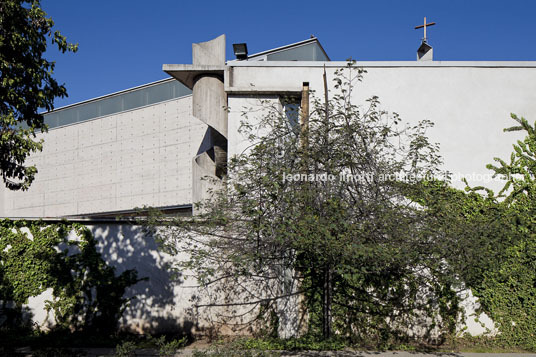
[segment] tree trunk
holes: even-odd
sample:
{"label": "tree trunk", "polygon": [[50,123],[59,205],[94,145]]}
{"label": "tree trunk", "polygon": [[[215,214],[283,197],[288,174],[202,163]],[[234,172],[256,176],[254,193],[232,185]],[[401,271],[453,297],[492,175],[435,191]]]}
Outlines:
{"label": "tree trunk", "polygon": [[290,268],[283,268],[281,275],[282,279],[280,285],[279,294],[284,297],[277,300],[276,304],[278,319],[279,317],[278,334],[279,338],[286,339],[298,337],[299,323],[299,298],[298,294],[295,294],[297,282],[294,277],[294,270]]}
{"label": "tree trunk", "polygon": [[329,266],[324,270],[323,298],[322,309],[323,307],[322,316],[323,338],[328,340],[331,336],[332,330],[331,322],[332,324],[332,273],[331,266],[327,265]]}

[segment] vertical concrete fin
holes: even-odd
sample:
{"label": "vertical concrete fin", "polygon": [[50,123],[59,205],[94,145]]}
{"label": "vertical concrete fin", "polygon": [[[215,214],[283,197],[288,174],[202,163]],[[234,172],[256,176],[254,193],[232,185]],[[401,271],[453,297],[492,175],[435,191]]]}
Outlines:
{"label": "vertical concrete fin", "polygon": [[193,65],[224,65],[226,60],[225,55],[226,38],[224,34],[212,40],[206,42],[194,43],[192,45]]}

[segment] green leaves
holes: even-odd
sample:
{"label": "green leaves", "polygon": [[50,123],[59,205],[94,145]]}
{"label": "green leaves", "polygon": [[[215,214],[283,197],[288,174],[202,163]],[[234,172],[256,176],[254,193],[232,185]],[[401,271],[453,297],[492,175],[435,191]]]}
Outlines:
{"label": "green leaves", "polygon": [[482,308],[494,321],[501,334],[497,337],[501,343],[531,350],[536,350],[536,229],[536,183],[536,132],[534,126],[530,125],[526,119],[512,114],[511,118],[521,125],[505,129],[505,132],[516,131],[525,131],[526,137],[513,145],[514,152],[510,156],[510,164],[498,158],[494,159],[500,166],[487,165],[497,174],[505,176],[505,185],[498,196],[506,197],[504,201],[496,202],[494,208],[505,212],[500,220],[505,229],[498,238],[506,243],[499,248],[491,249],[492,254],[496,257],[496,264],[490,269],[484,271],[479,282],[471,285],[475,294],[480,300]]}
{"label": "green leaves", "polygon": [[31,153],[42,150],[41,142],[34,139],[37,132],[46,132],[47,129],[40,112],[44,110],[51,111],[53,107],[54,99],[58,97],[65,97],[67,93],[64,85],[60,85],[52,76],[55,64],[47,60],[43,57],[49,43],[55,45],[62,52],[76,52],[78,46],[69,43],[58,31],[52,32],[54,23],[40,7],[40,1],[4,0],[0,8],[0,81],[1,85],[0,90],[0,173],[6,187],[13,190],[27,190],[38,172],[34,166],[26,166],[25,162]]}
{"label": "green leaves", "polygon": [[[57,328],[108,333],[114,330],[124,307],[130,300],[123,297],[126,288],[138,282],[137,273],[133,270],[127,270],[116,277],[114,268],[107,265],[96,249],[96,242],[88,229],[80,224],[70,224],[66,223],[52,224],[40,222],[11,221],[6,219],[0,221],[0,301],[14,302],[19,310],[32,297],[39,295],[48,289],[52,289],[53,299],[46,302],[47,312],[53,311]],[[68,236],[73,230],[80,239],[75,241],[69,241]]]}
{"label": "green leaves", "polygon": [[[405,327],[417,318],[412,311],[421,311],[446,333],[452,330],[451,318],[442,326],[440,317],[457,315],[457,299],[452,293],[452,272],[444,267],[445,247],[434,226],[436,222],[417,202],[423,190],[421,176],[437,173],[440,160],[437,145],[429,141],[424,132],[433,124],[426,121],[412,127],[402,127],[400,117],[382,110],[378,97],[372,97],[363,105],[354,102],[354,86],[361,78],[363,70],[349,66],[338,71],[329,103],[311,96],[308,131],[297,132],[289,125],[285,110],[272,102],[261,102],[257,107],[245,112],[242,134],[254,143],[246,153],[229,161],[229,173],[223,189],[201,204],[203,214],[187,219],[175,219],[172,229],[159,231],[163,241],[183,252],[181,266],[204,284],[208,293],[196,301],[198,307],[215,308],[228,305],[256,306],[262,316],[278,316],[278,326],[272,327],[284,336],[296,336],[300,326],[283,323],[293,318],[293,305],[299,305],[297,295],[304,297],[303,309],[307,310],[309,333],[326,339],[332,330],[353,340],[372,340],[379,344],[407,333]],[[218,317],[243,325],[247,315],[221,313]]]}
{"label": "green leaves", "polygon": [[436,225],[445,239],[445,249],[450,250],[452,254],[446,255],[450,266],[461,278],[465,285],[472,289],[473,295],[479,298],[480,312],[485,312],[494,322],[499,332],[494,341],[502,346],[514,346],[530,350],[536,349],[536,214],[535,158],[536,138],[534,127],[524,119],[512,114],[512,119],[521,125],[509,128],[504,131],[525,131],[526,137],[513,145],[513,151],[508,162],[499,158],[494,159],[497,165],[488,164],[487,168],[494,171],[495,175],[503,177],[506,183],[498,195],[486,188],[487,195],[479,194],[483,187],[467,188],[465,192],[460,191],[433,183],[426,186],[425,194],[421,202],[436,220]]}

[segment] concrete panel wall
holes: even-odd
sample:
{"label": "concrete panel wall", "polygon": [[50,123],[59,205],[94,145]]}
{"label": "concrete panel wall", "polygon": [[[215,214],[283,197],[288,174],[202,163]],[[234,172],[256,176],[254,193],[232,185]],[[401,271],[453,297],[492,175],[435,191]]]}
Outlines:
{"label": "concrete panel wall", "polygon": [[0,216],[21,217],[51,217],[132,209],[143,205],[156,206],[167,206],[191,203],[191,159],[196,155],[206,130],[206,125],[191,116],[191,96],[157,104],[68,126],[53,129],[41,136],[45,139],[43,152],[31,156],[29,162],[35,163],[39,171],[30,189],[25,192],[13,192],[3,189]]}
{"label": "concrete panel wall", "polygon": [[[484,166],[498,156],[508,159],[514,142],[521,137],[519,133],[503,133],[503,128],[514,125],[510,117],[511,112],[524,116],[530,121],[536,120],[536,65],[526,66],[508,63],[503,67],[493,67],[488,63],[476,63],[469,65],[447,65],[400,66],[392,65],[363,67],[369,72],[364,74],[363,82],[354,87],[353,95],[357,103],[365,105],[365,99],[375,95],[379,96],[383,109],[400,114],[404,122],[411,123],[426,119],[433,121],[436,125],[428,133],[431,140],[441,145],[441,152],[445,162],[444,168],[455,174],[474,175],[474,179],[468,179],[472,185],[486,184],[494,188],[502,187],[499,182],[483,182],[488,178],[475,176],[490,173]],[[257,94],[261,98],[271,98],[266,92],[296,90],[307,80],[318,96],[323,96],[322,66],[276,65],[267,66],[258,65],[254,66],[234,67],[231,90],[249,87],[252,94]],[[229,156],[240,152],[248,145],[236,133],[241,117],[242,107],[251,107],[256,100],[242,94],[229,96]],[[327,63],[328,82],[334,78],[334,64]],[[464,186],[459,179],[453,183],[460,187]]]}

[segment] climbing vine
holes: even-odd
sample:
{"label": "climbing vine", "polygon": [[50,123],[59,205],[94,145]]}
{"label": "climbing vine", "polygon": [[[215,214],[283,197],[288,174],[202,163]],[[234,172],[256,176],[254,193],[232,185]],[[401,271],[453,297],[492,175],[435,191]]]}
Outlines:
{"label": "climbing vine", "polygon": [[499,204],[506,213],[503,223],[508,227],[508,235],[503,237],[506,246],[497,265],[484,273],[480,284],[474,287],[475,295],[479,297],[484,311],[493,319],[500,333],[498,338],[502,343],[512,346],[517,346],[530,350],[536,350],[536,165],[536,122],[533,126],[524,118],[511,114],[512,119],[516,122],[515,126],[505,129],[504,132],[520,131],[526,134],[525,138],[516,142],[513,146],[513,151],[508,162],[499,158],[494,158],[498,165],[488,165],[487,167],[505,179],[505,185],[498,195],[502,200]]}
{"label": "climbing vine", "polygon": [[501,346],[521,348],[536,351],[536,128],[523,118],[511,115],[518,125],[504,131],[524,131],[527,136],[513,145],[514,151],[511,155],[509,162],[496,157],[497,166],[488,164],[489,169],[505,180],[505,187],[497,194],[484,187],[467,188],[465,192],[447,186],[437,182],[430,184],[423,202],[436,221],[436,225],[448,244],[445,246],[454,254],[444,255],[449,257],[449,263],[467,286],[479,300],[479,312],[485,312],[494,322],[497,334],[492,334],[494,342]]}
{"label": "climbing vine", "polygon": [[[116,329],[117,322],[130,299],[124,297],[125,289],[139,281],[136,270],[127,270],[116,276],[114,267],[107,265],[96,248],[96,241],[88,228],[80,224],[66,222],[51,224],[41,221],[13,221],[5,219],[0,221],[0,298],[5,316],[4,328],[19,322],[23,307],[30,297],[37,296],[51,288],[53,298],[45,303],[48,314],[53,313],[56,328],[101,333],[109,333]],[[76,238],[70,235],[71,231]]]}

